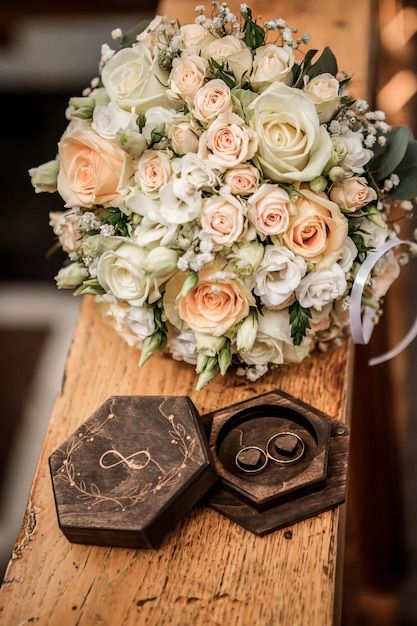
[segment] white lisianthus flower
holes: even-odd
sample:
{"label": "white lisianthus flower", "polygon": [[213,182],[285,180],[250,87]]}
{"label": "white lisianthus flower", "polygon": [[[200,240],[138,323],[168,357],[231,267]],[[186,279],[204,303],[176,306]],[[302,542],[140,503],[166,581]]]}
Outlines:
{"label": "white lisianthus flower", "polygon": [[149,251],[144,262],[144,269],[147,274],[153,278],[163,277],[167,276],[177,269],[178,252],[171,248],[164,246],[157,246]]}
{"label": "white lisianthus flower", "polygon": [[262,261],[255,274],[249,279],[252,284],[254,293],[260,297],[262,302],[269,308],[274,308],[284,303],[291,297],[307,270],[307,263],[299,256],[297,256],[287,248],[270,245],[266,245],[264,252],[264,256]]}
{"label": "white lisianthus flower", "polygon": [[253,347],[250,351],[239,353],[243,362],[249,365],[265,365],[269,363],[278,364],[300,363],[309,353],[312,341],[310,337],[304,337],[300,346],[294,346],[291,335],[291,329],[288,309],[278,310],[272,310],[267,308],[263,308],[258,318],[258,333]]}
{"label": "white lisianthus flower", "polygon": [[236,335],[236,349],[240,352],[248,352],[252,349],[257,336],[258,328],[258,316],[251,311],[249,314],[242,322],[239,326]]}
{"label": "white lisianthus flower", "polygon": [[264,246],[256,241],[252,241],[242,240],[233,245],[231,251],[227,254],[227,258],[230,269],[242,277],[250,276],[256,272],[264,256]]}
{"label": "white lisianthus flower", "polygon": [[192,221],[197,218],[200,212],[202,200],[201,192],[197,191],[190,192],[187,182],[180,178],[176,178],[162,187],[159,192],[160,204],[160,213],[165,223],[172,224],[182,224]]}
{"label": "white lisianthus flower", "polygon": [[347,151],[343,159],[341,160],[340,165],[349,173],[362,174],[365,166],[373,156],[372,150],[364,148],[360,136],[356,133],[350,130],[349,130],[342,135],[338,136],[338,141],[344,145]]}
{"label": "white lisianthus flower", "polygon": [[136,119],[137,115],[133,112],[129,112],[120,108],[115,102],[110,101],[107,105],[97,106],[94,109],[91,127],[101,136],[107,139],[112,139],[116,138],[117,132],[122,129],[134,131],[136,128]]}
{"label": "white lisianthus flower", "polygon": [[172,166],[174,173],[186,183],[188,191],[192,193],[196,191],[212,191],[220,186],[219,170],[212,166],[212,164],[203,161],[195,154],[185,154],[182,158],[172,160]]}
{"label": "white lisianthus flower", "polygon": [[168,342],[168,348],[173,358],[178,361],[183,361],[194,366],[197,361],[197,353],[194,332],[189,330],[184,330],[181,332],[171,337]]}
{"label": "white lisianthus flower", "polygon": [[331,74],[325,73],[317,76],[310,80],[305,86],[303,91],[311,99],[315,106],[319,117],[320,123],[325,123],[331,120],[340,105],[341,97],[339,94],[340,86],[339,81]]}
{"label": "white lisianthus flower", "polygon": [[171,177],[172,172],[170,159],[166,152],[159,150],[146,150],[139,159],[136,172],[134,176],[134,180],[139,186],[144,194],[148,194],[152,197],[158,197],[159,191],[162,187],[168,183]]}
{"label": "white lisianthus flower", "polygon": [[191,102],[197,90],[202,86],[205,79],[207,63],[201,56],[195,55],[174,58],[169,79],[169,83],[170,89],[175,96]]}
{"label": "white lisianthus flower", "polygon": [[153,334],[156,329],[154,315],[152,308],[137,306],[130,306],[123,319],[123,322],[130,331],[139,339],[140,343],[148,336]]}
{"label": "white lisianthus flower", "polygon": [[216,356],[224,346],[226,342],[226,338],[198,332],[194,332],[195,340],[196,344],[197,352],[206,356]]}
{"label": "white lisianthus flower", "polygon": [[356,257],[357,257],[358,251],[356,245],[350,237],[347,237],[345,243],[343,250],[339,259],[338,263],[346,274],[349,272]]}
{"label": "white lisianthus flower", "polygon": [[362,236],[365,246],[378,249],[377,248],[385,242],[388,236],[388,228],[385,224],[383,228],[366,217],[362,217],[355,220],[355,223],[358,227],[358,233]]}
{"label": "white lisianthus flower", "polygon": [[145,272],[144,265],[146,256],[144,251],[128,239],[119,241],[115,238],[115,249],[109,249],[102,254],[98,262],[97,273],[98,281],[105,291],[121,301],[125,301],[134,306],[143,306],[145,301],[154,302],[160,297],[157,280],[152,278]]}
{"label": "white lisianthus flower", "polygon": [[201,221],[202,230],[210,235],[214,243],[221,247],[225,246],[229,247],[241,237],[244,227],[244,216],[243,207],[239,200],[234,196],[230,195],[212,196],[204,200],[202,208]]}
{"label": "white lisianthus flower", "polygon": [[292,73],[291,69],[294,64],[294,53],[292,48],[288,45],[280,46],[273,44],[267,44],[256,49],[253,61],[253,68],[249,80],[252,89],[257,92],[264,91],[271,83],[278,82],[283,82],[289,85],[292,80]]}
{"label": "white lisianthus flower", "polygon": [[301,90],[289,87],[282,83],[274,83],[247,106],[248,122],[257,134],[259,146],[254,160],[266,177],[276,182],[310,181],[321,175],[331,155],[332,146],[330,138],[326,130],[320,123],[314,104]]}
{"label": "white lisianthus flower", "polygon": [[59,289],[74,289],[83,283],[84,280],[88,277],[89,273],[85,266],[81,263],[75,262],[77,263],[72,263],[60,269],[55,277],[56,284]]}
{"label": "white lisianthus flower", "polygon": [[29,169],[29,174],[31,178],[31,181],[36,193],[44,193],[42,192],[55,193],[57,190],[57,179],[60,166],[59,160],[55,159],[42,164],[38,167]]}
{"label": "white lisianthus flower", "polygon": [[324,269],[309,272],[301,281],[299,285],[295,290],[295,294],[298,301],[302,307],[307,308],[314,307],[319,309],[325,305],[339,298],[345,293],[347,286],[345,272],[339,264],[335,263],[331,267]]}
{"label": "white lisianthus flower", "polygon": [[146,122],[141,131],[142,134],[148,143],[150,143],[152,139],[152,133],[156,128],[165,126],[167,128],[177,114],[176,110],[171,107],[169,108],[161,106],[156,106],[145,110],[145,116]]}
{"label": "white lisianthus flower", "polygon": [[[130,329],[128,324],[126,324],[126,319],[132,308],[127,303],[118,301],[112,296],[108,294],[104,294],[94,297],[97,307],[106,323],[113,328],[122,339],[131,347],[140,348],[144,337],[139,336],[134,330]],[[149,309],[142,309],[142,307],[134,307],[139,311],[146,311],[145,315],[150,313],[153,321],[153,312]]]}
{"label": "white lisianthus flower", "polygon": [[102,81],[110,97],[114,101],[122,108],[128,111],[134,108],[137,113],[145,113],[150,107],[157,106],[171,107],[172,103],[168,98],[165,87],[169,74],[160,68],[157,55],[154,59],[148,48],[141,44],[128,48],[123,48],[115,53],[104,65],[101,75]]}
{"label": "white lisianthus flower", "polygon": [[196,91],[193,101],[192,111],[195,118],[204,123],[208,123],[221,114],[232,111],[232,103],[231,90],[222,79],[213,79]]}
{"label": "white lisianthus flower", "polygon": [[253,158],[256,152],[258,143],[257,137],[255,132],[245,125],[244,120],[234,113],[226,113],[219,116],[200,137],[199,144],[198,157],[202,160],[207,161],[216,167],[222,170],[228,169]]}
{"label": "white lisianthus flower", "polygon": [[291,215],[296,213],[295,207],[291,202],[290,198],[287,192],[278,186],[265,183],[248,199],[248,218],[261,236],[261,238],[285,233],[289,225]]}
{"label": "white lisianthus flower", "polygon": [[220,38],[217,38],[201,51],[205,59],[213,59],[220,64],[227,63],[228,68],[233,74],[238,85],[243,78],[249,74],[252,68],[252,53],[249,47],[245,44],[243,40],[232,35],[228,35]]}

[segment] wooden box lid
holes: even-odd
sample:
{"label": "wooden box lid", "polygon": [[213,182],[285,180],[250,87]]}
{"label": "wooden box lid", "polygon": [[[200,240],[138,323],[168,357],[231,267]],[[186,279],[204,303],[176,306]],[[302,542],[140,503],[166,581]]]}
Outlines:
{"label": "wooden box lid", "polygon": [[182,396],[112,396],[104,403],[50,456],[49,461],[59,525],[70,542],[142,548],[156,547],[170,528],[213,486],[217,478],[205,434],[199,419],[198,412],[189,397]]}

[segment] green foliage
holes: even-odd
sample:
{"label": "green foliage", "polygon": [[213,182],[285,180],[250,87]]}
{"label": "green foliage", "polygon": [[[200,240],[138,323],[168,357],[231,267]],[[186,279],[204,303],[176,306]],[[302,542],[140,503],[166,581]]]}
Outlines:
{"label": "green foliage", "polygon": [[229,69],[227,61],[220,63],[213,59],[209,59],[209,68],[211,73],[215,79],[219,79],[223,80],[230,89],[236,88],[237,82],[234,73]]}
{"label": "green foliage", "polygon": [[318,51],[314,49],[307,51],[301,64],[293,66],[293,83],[295,87],[303,88],[304,84],[304,77],[307,76],[312,79],[321,74],[326,73],[336,76],[338,72],[337,59],[329,47],[325,47],[322,53],[318,59],[313,65],[312,61]]}
{"label": "green foliage", "polygon": [[240,12],[244,20],[244,24],[243,31],[244,35],[243,39],[247,46],[253,50],[259,47],[264,45],[265,37],[265,32],[263,28],[256,23],[252,18],[252,12],[250,8],[246,6],[244,12]]}
{"label": "green foliage", "polygon": [[301,345],[302,341],[306,334],[306,330],[310,328],[310,324],[311,314],[310,309],[302,307],[297,300],[289,307],[291,330],[291,335],[294,345],[297,346]]}
{"label": "green foliage", "polygon": [[107,210],[109,211],[109,215],[102,219],[102,223],[112,225],[115,229],[114,234],[123,236],[127,237],[129,234],[128,229],[128,225],[129,221],[128,217],[117,208],[115,207],[111,207]]}
{"label": "green foliage", "polygon": [[121,43],[121,47],[124,48],[131,47],[136,41],[137,36],[143,32],[150,25],[151,20],[145,20],[140,22],[127,32],[123,37]]}

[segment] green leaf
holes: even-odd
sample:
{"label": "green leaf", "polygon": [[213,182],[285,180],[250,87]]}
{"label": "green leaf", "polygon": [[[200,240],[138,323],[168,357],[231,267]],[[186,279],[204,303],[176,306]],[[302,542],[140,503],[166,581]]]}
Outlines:
{"label": "green leaf", "polygon": [[393,127],[389,133],[383,135],[386,139],[386,143],[382,147],[377,141],[374,145],[372,149],[375,154],[368,164],[368,168],[376,180],[383,180],[393,173],[396,168],[400,164],[406,153],[408,144],[412,138],[412,134],[408,126],[404,125],[399,127]]}
{"label": "green leaf", "polygon": [[311,313],[309,309],[301,306],[298,301],[294,301],[294,303],[289,307],[291,330],[291,336],[293,340],[294,345],[297,346],[301,345],[302,341],[306,334],[306,330],[310,328],[310,324],[309,320],[311,317]]}
{"label": "green leaf", "polygon": [[307,51],[302,62],[298,65],[293,65],[293,83],[295,87],[303,87],[302,80],[303,76],[308,74],[308,72],[311,66],[311,62],[315,55],[317,54],[318,50],[312,49]]}
{"label": "green leaf", "polygon": [[126,33],[123,37],[121,44],[121,48],[131,47],[136,41],[137,36],[143,32],[150,25],[151,20],[143,20],[136,25]]}
{"label": "green leaf", "polygon": [[252,19],[252,14],[251,10],[247,6],[245,13],[241,13],[242,17],[244,18],[245,22],[243,30],[244,34],[244,41],[248,47],[252,49],[256,49],[264,44],[265,37],[265,33],[263,28],[254,21]]}
{"label": "green leaf", "polygon": [[406,152],[404,157],[400,164],[394,172],[400,177],[400,183],[398,187],[388,194],[396,200],[408,200],[417,197],[417,140],[413,140],[408,143]]}

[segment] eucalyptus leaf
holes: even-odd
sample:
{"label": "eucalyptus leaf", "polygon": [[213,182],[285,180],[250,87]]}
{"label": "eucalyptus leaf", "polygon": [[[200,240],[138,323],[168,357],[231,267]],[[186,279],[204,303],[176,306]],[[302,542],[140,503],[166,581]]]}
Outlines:
{"label": "eucalyptus leaf", "polygon": [[338,67],[336,58],[330,48],[326,46],[323,51],[317,62],[312,65],[308,72],[309,77],[313,78],[322,74],[328,73],[334,76],[336,76],[338,72]]}
{"label": "eucalyptus leaf", "polygon": [[382,136],[386,137],[386,143],[382,147],[377,141],[373,147],[374,156],[369,162],[368,167],[376,180],[383,180],[393,173],[397,166],[400,164],[406,153],[408,143],[412,138],[412,134],[408,126],[404,125],[405,126],[393,127],[389,133]]}
{"label": "eucalyptus leaf", "polygon": [[405,156],[395,171],[395,173],[400,177],[400,185],[390,193],[390,197],[391,197],[397,200],[406,200],[417,197],[417,141],[412,139],[408,144]]}

